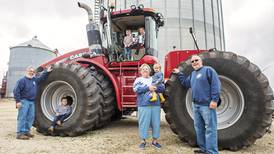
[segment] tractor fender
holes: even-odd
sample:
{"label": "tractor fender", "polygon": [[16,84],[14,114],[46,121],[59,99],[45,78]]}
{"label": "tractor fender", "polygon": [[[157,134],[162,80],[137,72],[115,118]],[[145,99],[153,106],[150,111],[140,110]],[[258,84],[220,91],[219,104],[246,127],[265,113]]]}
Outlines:
{"label": "tractor fender", "polygon": [[74,62],[76,62],[80,64],[91,64],[95,65],[104,71],[107,76],[110,80],[111,81],[115,91],[116,97],[117,106],[120,111],[122,111],[122,107],[121,100],[119,96],[120,96],[119,88],[117,80],[112,74],[105,66],[98,62],[94,60],[85,58],[78,58],[74,60],[76,61]]}

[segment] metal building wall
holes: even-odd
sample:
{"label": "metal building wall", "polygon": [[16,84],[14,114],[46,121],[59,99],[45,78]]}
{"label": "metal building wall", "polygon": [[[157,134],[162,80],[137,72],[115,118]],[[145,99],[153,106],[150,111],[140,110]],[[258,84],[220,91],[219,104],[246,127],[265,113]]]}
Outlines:
{"label": "metal building wall", "polygon": [[17,80],[25,75],[25,71],[28,66],[31,65],[35,67],[37,67],[41,64],[57,56],[56,55],[56,54],[49,50],[40,48],[24,46],[20,46],[16,47],[12,47],[10,50],[10,57],[8,66],[7,83],[7,89],[6,93],[7,97],[13,97],[13,90],[16,84]]}
{"label": "metal building wall", "polygon": [[130,8],[131,5],[137,5],[142,4],[146,7],[154,8],[156,11],[161,12],[164,16],[166,21],[164,27],[160,29],[159,37],[158,38],[159,59],[163,64],[164,57],[168,51],[173,50],[173,46],[176,46],[176,49],[180,50],[181,49],[195,49],[193,41],[189,32],[189,27],[193,27],[195,29],[196,35],[200,49],[205,49],[216,48],[219,50],[225,50],[225,41],[223,23],[222,0],[113,0],[116,6],[117,10]]}

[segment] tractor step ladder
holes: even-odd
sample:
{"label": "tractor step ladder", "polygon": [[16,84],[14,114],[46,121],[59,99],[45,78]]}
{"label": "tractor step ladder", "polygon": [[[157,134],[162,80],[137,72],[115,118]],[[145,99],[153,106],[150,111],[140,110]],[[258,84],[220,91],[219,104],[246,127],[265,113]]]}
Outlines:
{"label": "tractor step ladder", "polygon": [[[138,67],[122,67],[122,63],[120,63],[120,76],[121,94],[122,110],[122,116],[123,114],[123,109],[126,108],[136,108],[137,104],[136,103],[136,95],[134,91],[133,90],[133,86],[134,80],[135,80],[138,73],[136,70],[138,70]],[[136,72],[134,73],[129,73],[131,72]]]}
{"label": "tractor step ladder", "polygon": [[136,76],[123,76],[124,83],[122,83],[123,85],[121,91],[122,89],[121,95],[122,93],[121,98],[122,96],[123,107],[136,107],[136,103],[130,100],[136,98],[136,94],[133,91],[133,83],[128,83],[127,80],[135,80]]}

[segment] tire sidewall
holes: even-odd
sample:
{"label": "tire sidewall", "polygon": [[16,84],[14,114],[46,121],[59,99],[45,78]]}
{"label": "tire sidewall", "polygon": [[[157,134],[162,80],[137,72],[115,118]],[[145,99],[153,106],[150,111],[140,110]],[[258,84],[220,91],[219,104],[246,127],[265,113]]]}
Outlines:
{"label": "tire sidewall", "polygon": [[[263,88],[258,80],[256,75],[248,66],[243,63],[239,62],[236,58],[232,59],[225,57],[224,52],[218,53],[204,53],[200,55],[204,56],[203,62],[205,66],[209,66],[215,69],[218,74],[226,77],[234,81],[238,85],[242,92],[244,97],[244,109],[242,114],[238,120],[231,126],[224,129],[218,130],[218,142],[222,149],[223,148],[236,149],[250,143],[247,143],[250,138],[255,135],[257,130],[261,131],[261,126],[265,113],[265,108],[264,95]],[[176,127],[176,131],[181,139],[187,141],[190,145],[194,145],[196,142],[195,131],[193,121],[187,110],[186,103],[186,99],[187,89],[181,86],[178,80],[176,75],[171,75],[170,81],[171,79],[174,85],[169,93],[169,114],[171,114],[172,121]],[[189,59],[185,62],[180,64],[179,67],[188,76],[193,70]]]}
{"label": "tire sidewall", "polygon": [[[67,69],[61,68],[55,68],[49,75],[47,79],[40,84],[37,95],[36,102],[36,118],[35,122],[38,128],[42,131],[46,131],[49,127],[51,125],[52,121],[47,118],[44,114],[41,107],[41,96],[43,92],[43,91],[47,86],[49,84],[54,81],[62,81],[66,82],[70,85],[72,86],[75,91],[77,99],[77,107],[76,105],[74,111],[72,114],[69,119],[68,119],[63,123],[62,127],[57,128],[57,131],[60,130],[64,131],[74,129],[85,114],[85,107],[86,105],[85,100],[87,99],[87,95],[85,91],[85,87],[82,82],[82,81],[76,74],[71,71]],[[50,103],[52,102],[47,102]]]}

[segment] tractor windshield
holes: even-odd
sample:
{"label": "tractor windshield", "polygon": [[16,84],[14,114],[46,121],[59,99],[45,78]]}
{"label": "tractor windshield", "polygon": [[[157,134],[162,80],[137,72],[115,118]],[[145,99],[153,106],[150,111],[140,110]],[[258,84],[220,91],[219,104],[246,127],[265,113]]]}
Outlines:
{"label": "tractor windshield", "polygon": [[[157,56],[157,26],[155,20],[150,16],[138,15],[140,16],[129,16],[117,17],[112,19],[112,29],[111,27],[112,35],[112,40],[114,56],[117,61],[132,61],[139,60],[145,55],[152,55]],[[105,35],[107,35],[106,30],[107,32],[107,23],[105,23],[104,26]]]}

